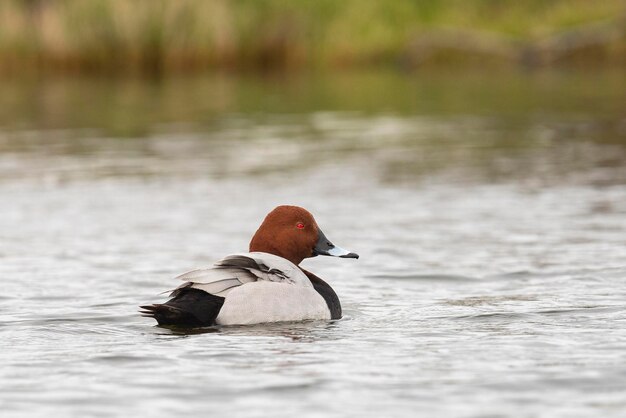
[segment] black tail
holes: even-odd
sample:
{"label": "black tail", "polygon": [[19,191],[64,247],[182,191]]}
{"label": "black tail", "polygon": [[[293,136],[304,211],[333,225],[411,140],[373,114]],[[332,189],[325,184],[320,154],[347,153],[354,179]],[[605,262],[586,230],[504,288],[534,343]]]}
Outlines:
{"label": "black tail", "polygon": [[159,325],[165,325],[192,328],[215,325],[215,320],[224,302],[224,298],[210,294],[201,290],[192,288],[180,290],[176,296],[164,304],[156,304],[139,307],[144,310],[139,312],[144,316],[155,318]]}

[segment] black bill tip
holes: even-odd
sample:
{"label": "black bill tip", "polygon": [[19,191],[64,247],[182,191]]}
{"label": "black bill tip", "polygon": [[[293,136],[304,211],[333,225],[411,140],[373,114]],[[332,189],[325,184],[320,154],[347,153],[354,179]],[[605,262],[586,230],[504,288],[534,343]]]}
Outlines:
{"label": "black bill tip", "polygon": [[340,258],[349,258],[358,259],[359,257],[359,255],[353,252],[350,252],[350,253],[343,255],[337,256]]}

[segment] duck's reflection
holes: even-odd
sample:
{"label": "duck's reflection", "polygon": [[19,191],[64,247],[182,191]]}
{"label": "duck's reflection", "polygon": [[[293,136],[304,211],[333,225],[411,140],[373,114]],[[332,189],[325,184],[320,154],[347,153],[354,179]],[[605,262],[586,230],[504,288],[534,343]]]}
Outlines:
{"label": "duck's reflection", "polygon": [[331,321],[305,321],[273,323],[246,325],[224,326],[217,326],[197,328],[184,328],[164,326],[154,326],[159,335],[176,336],[186,337],[195,335],[206,334],[218,334],[222,336],[240,336],[263,337],[282,337],[287,338],[295,342],[311,342],[338,338],[333,331],[340,328],[341,320],[335,320]]}

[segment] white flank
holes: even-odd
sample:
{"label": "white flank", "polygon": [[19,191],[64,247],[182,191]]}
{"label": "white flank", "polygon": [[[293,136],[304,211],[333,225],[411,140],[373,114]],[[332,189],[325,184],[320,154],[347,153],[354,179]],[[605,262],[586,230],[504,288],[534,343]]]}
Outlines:
{"label": "white flank", "polygon": [[312,286],[299,286],[291,284],[263,281],[257,281],[234,288],[226,296],[225,301],[216,320],[218,325],[237,325],[287,321],[294,321],[310,319],[330,319],[330,312],[324,299]]}

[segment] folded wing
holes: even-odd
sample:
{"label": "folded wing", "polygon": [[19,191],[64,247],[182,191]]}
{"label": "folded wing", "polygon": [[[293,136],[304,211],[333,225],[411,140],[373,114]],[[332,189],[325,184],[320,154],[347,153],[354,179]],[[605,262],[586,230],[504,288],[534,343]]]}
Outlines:
{"label": "folded wing", "polygon": [[286,284],[312,286],[302,271],[286,259],[269,254],[261,253],[247,253],[230,255],[219,261],[211,268],[193,270],[176,277],[186,282],[172,291],[171,296],[175,297],[184,289],[193,288],[202,290],[213,295],[224,297],[232,289],[250,282],[261,281],[281,282]]}

